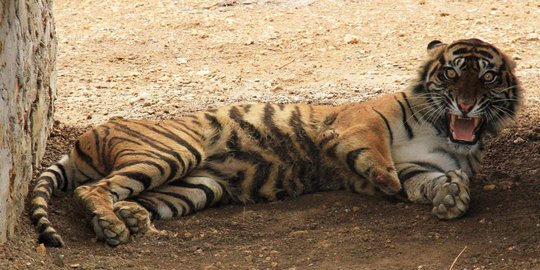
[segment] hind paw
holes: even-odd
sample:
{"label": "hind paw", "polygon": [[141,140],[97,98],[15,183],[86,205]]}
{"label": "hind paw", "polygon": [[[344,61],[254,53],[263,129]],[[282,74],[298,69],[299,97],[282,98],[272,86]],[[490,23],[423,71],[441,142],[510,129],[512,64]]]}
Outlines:
{"label": "hind paw", "polygon": [[94,231],[96,234],[98,239],[105,241],[108,245],[112,246],[116,246],[120,244],[128,242],[130,234],[128,229],[124,223],[115,214],[111,213],[113,215],[104,215],[94,214],[91,221]]}
{"label": "hind paw", "polygon": [[454,219],[463,216],[468,210],[470,200],[468,184],[469,184],[469,180],[466,174],[462,173],[461,170],[453,170],[446,173],[448,180],[444,183],[437,186],[438,189],[433,200],[433,207],[432,211],[439,219]]}
{"label": "hind paw", "polygon": [[131,234],[140,233],[144,233],[148,231],[151,227],[150,215],[147,210],[136,202],[125,201],[121,201],[114,204],[114,211],[117,216],[123,221],[129,230]]}

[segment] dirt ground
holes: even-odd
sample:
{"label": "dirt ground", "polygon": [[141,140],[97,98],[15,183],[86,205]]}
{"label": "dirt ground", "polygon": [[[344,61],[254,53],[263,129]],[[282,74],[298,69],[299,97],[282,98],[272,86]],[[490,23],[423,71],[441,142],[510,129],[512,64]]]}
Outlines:
{"label": "dirt ground", "polygon": [[424,58],[426,45],[434,38],[449,42],[460,38],[479,37],[495,44],[514,57],[518,64],[517,73],[524,87],[527,101],[517,122],[503,131],[499,137],[489,139],[482,171],[472,182],[472,202],[468,216],[456,221],[439,221],[430,214],[430,206],[404,203],[341,192],[320,193],[268,204],[221,206],[182,219],[156,222],[156,226],[165,234],[135,237],[131,243],[113,249],[95,240],[91,230],[68,196],[53,200],[51,218],[68,245],[62,249],[47,249],[44,256],[36,250],[36,236],[26,213],[21,219],[17,238],[0,247],[0,269],[50,269],[63,268],[86,269],[448,269],[457,258],[453,269],[540,269],[540,53],[540,4],[536,1],[417,1],[218,0],[214,1],[180,0],[143,0],[78,1],[54,0],[54,6],[59,44],[55,124],[43,166],[48,166],[67,150],[69,142],[88,127],[115,116],[157,119],[179,116],[187,112],[233,103],[260,102],[335,104],[372,98],[384,93],[398,91],[407,87]]}

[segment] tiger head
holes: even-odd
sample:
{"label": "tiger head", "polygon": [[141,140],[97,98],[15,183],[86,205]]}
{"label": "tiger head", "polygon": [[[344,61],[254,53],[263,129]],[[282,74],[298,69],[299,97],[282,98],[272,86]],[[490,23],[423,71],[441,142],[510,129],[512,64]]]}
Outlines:
{"label": "tiger head", "polygon": [[412,92],[426,101],[427,108],[423,108],[422,117],[433,124],[441,134],[445,134],[454,145],[466,146],[476,145],[486,132],[495,134],[510,120],[514,119],[516,111],[521,99],[521,89],[514,73],[515,64],[512,60],[491,44],[478,39],[457,40],[450,44],[445,44],[437,40],[430,42],[427,47],[430,58],[421,70],[420,75],[420,80]]}

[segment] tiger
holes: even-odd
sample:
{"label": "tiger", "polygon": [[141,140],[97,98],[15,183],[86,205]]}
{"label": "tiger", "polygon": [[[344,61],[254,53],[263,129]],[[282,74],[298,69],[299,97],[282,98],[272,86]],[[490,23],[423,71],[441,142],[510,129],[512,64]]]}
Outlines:
{"label": "tiger", "polygon": [[493,45],[476,38],[458,40],[449,44],[434,40],[427,45],[427,57],[411,85],[401,92],[389,94],[368,101],[335,105],[285,104],[260,103],[232,105],[190,113],[176,119],[158,120],[112,119],[83,133],[74,144],[70,152],[44,171],[36,180],[31,196],[30,211],[31,220],[39,234],[38,242],[51,247],[65,246],[62,238],[50,222],[48,214],[50,197],[58,191],[73,192],[75,201],[84,211],[98,239],[113,247],[128,242],[133,234],[152,231],[154,220],[184,216],[209,207],[231,203],[250,203],[274,201],[316,192],[334,190],[349,190],[356,193],[377,196],[388,196],[422,204],[430,204],[433,215],[442,220],[458,219],[467,213],[470,202],[470,181],[479,170],[486,135],[495,135],[514,119],[522,100],[520,84],[515,75],[515,62]]}

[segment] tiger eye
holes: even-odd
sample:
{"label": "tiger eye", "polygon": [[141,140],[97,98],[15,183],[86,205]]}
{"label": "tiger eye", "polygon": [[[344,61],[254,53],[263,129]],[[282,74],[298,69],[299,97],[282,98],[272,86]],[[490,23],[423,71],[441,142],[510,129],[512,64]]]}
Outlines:
{"label": "tiger eye", "polygon": [[445,72],[446,77],[449,79],[454,79],[457,75],[456,71],[452,69],[447,69]]}
{"label": "tiger eye", "polygon": [[484,74],[483,77],[484,81],[490,82],[489,81],[493,80],[494,76],[491,72],[488,72]]}

